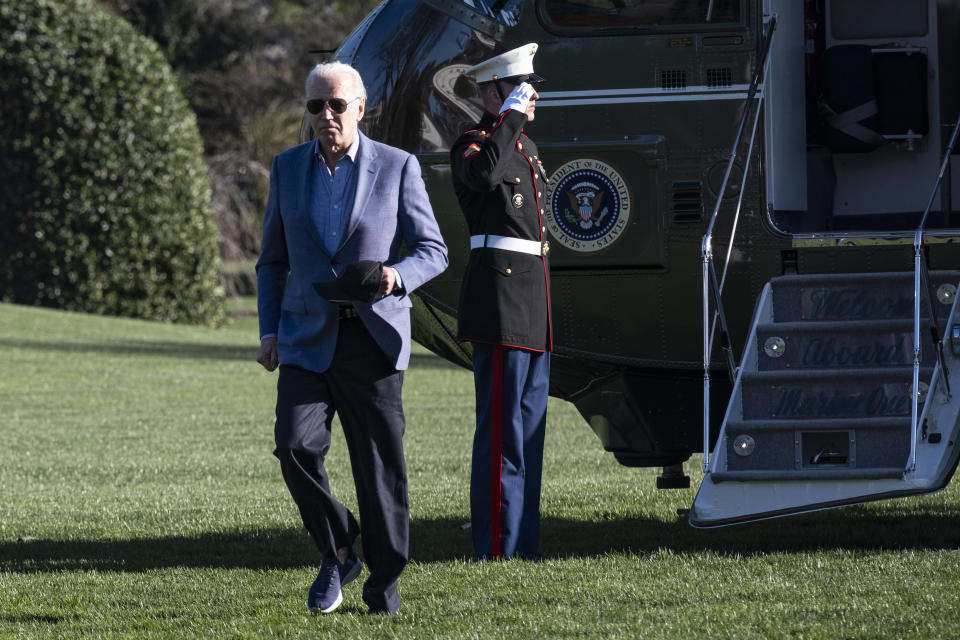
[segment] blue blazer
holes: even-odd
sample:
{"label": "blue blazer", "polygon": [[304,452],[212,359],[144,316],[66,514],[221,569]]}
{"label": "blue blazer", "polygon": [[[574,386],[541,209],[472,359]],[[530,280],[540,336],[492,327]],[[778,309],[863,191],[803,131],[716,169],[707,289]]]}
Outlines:
{"label": "blue blazer", "polygon": [[[417,159],[405,151],[371,140],[358,131],[360,139],[356,160],[356,191],[354,204],[343,240],[332,256],[328,254],[310,211],[312,172],[321,170],[314,154],[316,140],[290,148],[273,158],[260,257],[257,264],[258,304],[260,335],[277,334],[280,365],[294,365],[320,373],[329,367],[335,350],[339,324],[338,307],[315,292],[312,283],[335,280],[334,266],[341,272],[343,266],[361,260],[375,260],[394,267],[399,272],[403,287],[401,294],[388,296],[372,304],[353,303],[366,329],[399,371],[408,367],[410,350],[410,292],[443,271],[448,264],[447,250],[433,214]],[[401,259],[401,245],[407,248]]]}

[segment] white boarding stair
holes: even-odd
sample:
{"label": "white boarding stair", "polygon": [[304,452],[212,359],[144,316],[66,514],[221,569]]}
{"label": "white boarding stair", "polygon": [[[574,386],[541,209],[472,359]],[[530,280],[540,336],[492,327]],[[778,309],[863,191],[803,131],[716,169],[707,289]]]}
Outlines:
{"label": "white boarding stair", "polygon": [[[913,463],[911,434],[914,344],[913,272],[795,275],[774,278],[762,289],[727,412],[708,468],[688,518],[695,527],[720,526],[826,508],[935,491],[944,488],[956,467],[960,445],[960,346],[948,338],[960,323],[955,294],[960,272],[933,271],[930,276],[933,305],[944,340],[945,381],[930,330],[929,311],[921,315],[920,403]],[[928,292],[921,292],[921,310],[929,310]]]}

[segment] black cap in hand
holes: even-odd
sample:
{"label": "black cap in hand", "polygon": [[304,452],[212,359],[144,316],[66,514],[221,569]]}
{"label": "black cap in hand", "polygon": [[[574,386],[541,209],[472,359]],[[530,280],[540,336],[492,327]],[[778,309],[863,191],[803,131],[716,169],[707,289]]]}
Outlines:
{"label": "black cap in hand", "polygon": [[316,292],[331,302],[344,303],[354,301],[359,301],[371,304],[380,298],[381,281],[383,264],[377,261],[363,260],[346,266],[340,276],[335,280],[323,283],[312,283]]}

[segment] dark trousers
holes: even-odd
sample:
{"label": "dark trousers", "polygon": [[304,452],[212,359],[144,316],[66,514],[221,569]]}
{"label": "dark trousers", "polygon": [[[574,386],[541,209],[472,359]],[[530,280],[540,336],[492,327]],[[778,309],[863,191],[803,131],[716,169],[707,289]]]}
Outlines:
{"label": "dark trousers", "polygon": [[539,547],[541,478],[549,382],[550,354],[500,346],[473,343],[473,356],[476,396],[476,428],[473,449],[470,493],[472,533],[475,554],[481,558],[536,556]]}
{"label": "dark trousers", "polygon": [[[402,442],[405,426],[401,397],[403,372],[395,370],[358,319],[341,320],[336,352],[328,370],[320,374],[292,366],[280,366],[275,432],[276,450],[285,482],[298,508],[305,526],[322,553],[333,552],[343,563],[362,528],[362,548],[370,575],[363,588],[363,598],[372,609],[394,611],[400,607],[397,581],[408,560],[409,516],[406,474]],[[323,462],[331,443],[331,423],[335,412],[340,416],[351,463],[359,509],[360,522],[333,496]]]}

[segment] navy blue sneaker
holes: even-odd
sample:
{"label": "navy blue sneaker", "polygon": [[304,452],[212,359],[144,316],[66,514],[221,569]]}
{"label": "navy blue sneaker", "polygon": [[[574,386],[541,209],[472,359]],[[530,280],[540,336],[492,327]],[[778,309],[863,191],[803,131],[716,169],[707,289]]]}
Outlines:
{"label": "navy blue sneaker", "polygon": [[339,571],[341,578],[341,586],[345,586],[356,579],[360,574],[362,567],[362,562],[358,555],[351,550],[346,563],[338,565]]}
{"label": "navy blue sneaker", "polygon": [[325,555],[316,579],[309,589],[307,602],[310,612],[326,614],[330,613],[340,606],[343,600],[342,587],[358,577],[362,568],[362,562],[356,554],[351,551],[346,563],[341,565],[331,553]]}

